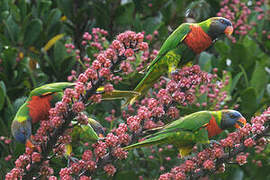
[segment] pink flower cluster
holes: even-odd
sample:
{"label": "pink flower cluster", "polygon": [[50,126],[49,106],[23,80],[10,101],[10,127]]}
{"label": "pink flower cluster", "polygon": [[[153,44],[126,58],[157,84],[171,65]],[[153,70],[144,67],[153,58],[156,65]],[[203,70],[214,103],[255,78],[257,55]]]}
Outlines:
{"label": "pink flower cluster", "polygon": [[[172,79],[167,83],[163,79],[156,85],[153,94],[148,98],[143,99],[140,106],[138,106],[137,114],[130,116],[133,112],[133,108],[129,107],[128,111],[123,114],[127,119],[127,124],[129,128],[132,132],[138,133],[145,129],[151,129],[163,125],[163,122],[159,119],[165,118],[174,119],[178,118],[180,113],[178,108],[176,106],[181,106],[193,108],[198,108],[198,110],[206,109],[210,109],[217,110],[227,107],[223,105],[227,97],[227,93],[224,88],[229,82],[228,78],[224,78],[224,82],[222,81],[218,81],[218,78],[216,74],[211,75],[205,72],[201,71],[199,65],[195,65],[191,67],[185,67],[173,74]],[[206,102],[200,102],[200,96],[204,96],[207,95]],[[223,76],[227,76],[225,71]],[[215,68],[215,72],[217,71]]]}
{"label": "pink flower cluster", "polygon": [[[269,17],[269,9],[267,12],[265,9],[265,0],[261,0],[247,4],[251,2],[252,1],[250,1],[246,3],[242,2],[239,0],[223,0],[220,4],[222,8],[220,10],[217,14],[217,16],[222,16],[227,18],[231,20],[233,24],[235,34],[242,35],[242,36],[246,35],[252,30],[255,25],[256,27],[259,22],[254,21],[254,18],[251,17],[255,16],[257,18],[256,20],[260,21],[267,17],[267,14]],[[233,42],[236,42],[236,38],[232,38]],[[267,37],[270,38],[270,34],[268,33]]]}
{"label": "pink flower cluster", "polygon": [[[52,151],[59,156],[63,156],[66,152],[66,144],[71,143],[72,140],[70,135],[72,131],[72,127],[71,120],[76,120],[82,124],[87,124],[87,117],[84,113],[85,108],[85,104],[97,103],[101,101],[102,95],[96,92],[100,86],[104,86],[104,93],[110,94],[113,90],[113,86],[110,81],[119,81],[119,77],[113,75],[116,68],[124,69],[120,64],[135,55],[136,52],[148,50],[148,44],[143,42],[144,38],[143,34],[127,31],[118,35],[116,40],[114,40],[107,50],[103,50],[102,44],[97,45],[100,41],[100,37],[107,35],[107,32],[98,28],[93,28],[92,35],[85,33],[83,38],[88,41],[93,40],[97,47],[101,46],[99,53],[95,55],[96,59],[92,63],[84,72],[79,75],[75,84],[74,89],[68,88],[65,91],[61,102],[56,103],[55,107],[49,110],[49,118],[40,121],[40,125],[32,139],[35,143],[34,148],[26,148],[26,153],[16,160],[16,167],[6,175],[6,179],[19,178],[25,173],[26,176],[35,164],[40,163],[44,172],[40,172],[48,177],[51,176],[50,179],[54,179],[53,173],[46,160],[48,153]],[[74,176],[79,176],[79,175],[87,179],[82,172],[91,171],[97,168],[99,161],[104,162],[105,156],[110,158],[125,159],[128,153],[122,150],[121,145],[129,144],[130,138],[127,133],[128,127],[124,124],[120,124],[119,127],[107,135],[104,142],[100,141],[93,145],[94,151],[94,156],[90,150],[85,150],[82,159],[72,163],[70,167],[63,168],[59,174],[62,179],[70,179]],[[107,163],[104,169],[109,175],[113,175],[116,170],[113,165]],[[72,50],[76,48],[71,44],[67,44],[66,47]],[[75,70],[72,74],[72,78],[76,78]],[[80,52],[76,50],[75,52],[78,56]],[[89,46],[94,46],[92,42]],[[54,146],[47,145],[52,143]],[[101,41],[107,40],[102,38]]]}
{"label": "pink flower cluster", "polygon": [[207,148],[200,152],[196,153],[196,155],[182,164],[171,169],[169,173],[162,174],[159,179],[161,180],[184,179],[188,178],[190,176],[197,178],[207,175],[204,173],[225,172],[225,163],[234,161],[240,165],[240,166],[246,164],[248,160],[249,153],[244,153],[246,148],[255,147],[258,151],[254,152],[259,153],[265,149],[267,143],[264,136],[270,131],[270,107],[260,115],[253,118],[252,117],[251,124],[247,123],[245,127],[239,129],[238,131],[230,133],[226,138],[221,140],[219,144],[213,144],[211,148]]}

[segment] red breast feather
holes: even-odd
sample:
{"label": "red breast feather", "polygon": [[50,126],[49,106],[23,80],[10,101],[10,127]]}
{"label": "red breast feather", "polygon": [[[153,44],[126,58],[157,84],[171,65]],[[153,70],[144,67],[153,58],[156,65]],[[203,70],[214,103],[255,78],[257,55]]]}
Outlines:
{"label": "red breast feather", "polygon": [[220,134],[222,131],[222,130],[218,125],[213,115],[212,117],[207,125],[208,136],[209,138],[216,135]]}
{"label": "red breast feather", "polygon": [[33,96],[31,100],[28,104],[27,107],[29,107],[29,114],[32,119],[32,123],[36,123],[40,121],[41,120],[47,119],[49,115],[49,111],[51,107],[50,100],[51,102],[52,96],[53,95],[48,95],[44,96]]}
{"label": "red breast feather", "polygon": [[211,37],[206,34],[200,26],[194,25],[190,25],[190,28],[191,30],[187,35],[184,40],[185,44],[190,48],[197,54],[198,54],[207,49],[212,44],[212,40]]}

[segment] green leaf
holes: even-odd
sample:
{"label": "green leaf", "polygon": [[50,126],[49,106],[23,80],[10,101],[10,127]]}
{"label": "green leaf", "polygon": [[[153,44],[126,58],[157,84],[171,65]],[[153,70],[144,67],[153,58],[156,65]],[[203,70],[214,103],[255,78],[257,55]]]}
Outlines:
{"label": "green leaf", "polygon": [[230,48],[227,44],[222,41],[217,41],[214,46],[217,52],[219,52],[221,55],[226,56],[229,52]]}
{"label": "green leaf", "polygon": [[117,16],[115,20],[117,24],[124,25],[129,24],[131,24],[129,23],[133,21],[133,15],[132,17],[134,10],[134,4],[132,3],[128,3],[122,6],[119,6],[116,11]]}
{"label": "green leaf", "polygon": [[6,28],[6,34],[11,38],[9,39],[13,42],[17,41],[18,36],[19,32],[19,27],[15,22],[11,15],[7,18],[6,22],[4,19],[3,21]]}
{"label": "green leaf", "polygon": [[52,9],[48,18],[48,28],[52,28],[50,27],[52,26],[60,20],[62,12],[61,14],[61,11],[58,9],[53,9],[53,11]]}
{"label": "green leaf", "polygon": [[66,52],[65,47],[60,41],[56,41],[55,45],[54,46],[54,59],[57,70],[60,66],[65,57]]}
{"label": "green leaf", "polygon": [[0,111],[3,107],[5,102],[6,93],[6,89],[5,85],[3,81],[0,81]]}
{"label": "green leaf", "polygon": [[137,180],[138,178],[138,176],[136,176],[135,172],[130,170],[131,171],[125,170],[127,171],[122,170],[124,171],[118,171],[120,172],[116,173],[114,178],[117,179],[122,179]]}
{"label": "green leaf", "polygon": [[225,76],[224,74],[222,80],[224,83],[229,75],[229,77],[228,82],[229,80],[228,85],[225,86],[222,90],[227,92],[229,96],[231,91],[232,87],[231,89],[232,85],[232,74],[229,72],[227,72]]}
{"label": "green leaf", "polygon": [[258,106],[257,101],[257,94],[255,88],[251,87],[250,87],[246,89],[241,93],[241,111],[248,114],[253,114],[256,110]]}
{"label": "green leaf", "polygon": [[240,169],[238,168],[233,174],[232,180],[242,180],[244,176],[244,172]]}
{"label": "green leaf", "polygon": [[267,73],[265,69],[265,65],[257,61],[256,63],[255,70],[254,70],[250,81],[250,85],[255,88],[256,91],[259,96],[261,96],[265,90],[265,88],[269,79],[269,75]]}
{"label": "green leaf", "polygon": [[74,4],[72,0],[57,0],[57,7],[60,8],[64,15],[68,17],[68,19],[72,19],[73,17],[72,18],[73,8],[73,4]]}
{"label": "green leaf", "polygon": [[21,98],[17,98],[13,104],[14,111],[17,112],[22,105],[26,102],[27,98],[28,97],[19,97]]}
{"label": "green leaf", "polygon": [[16,22],[19,22],[21,18],[20,15],[20,10],[15,4],[11,3],[10,4],[10,11]]}
{"label": "green leaf", "polygon": [[143,29],[146,33],[147,34],[151,34],[157,29],[161,26],[162,22],[162,17],[160,13],[159,16],[154,17],[150,17],[146,19],[143,23]]}
{"label": "green leaf", "polygon": [[206,52],[202,52],[200,55],[199,60],[199,65],[203,71],[210,72],[212,68],[211,61],[211,59],[213,55],[210,54]]}
{"label": "green leaf", "polygon": [[34,44],[34,43],[38,38],[40,34],[42,31],[42,22],[41,20],[36,18],[37,19],[33,19],[29,24],[26,29],[26,31],[24,37],[24,46],[27,47]]}
{"label": "green leaf", "polygon": [[238,73],[234,78],[233,78],[230,90],[230,93],[234,92],[232,91],[235,90],[235,88],[238,82],[243,74],[243,72]]}
{"label": "green leaf", "polygon": [[21,19],[24,19],[27,13],[27,5],[25,0],[20,1],[18,2],[18,6],[20,10],[20,13]]}

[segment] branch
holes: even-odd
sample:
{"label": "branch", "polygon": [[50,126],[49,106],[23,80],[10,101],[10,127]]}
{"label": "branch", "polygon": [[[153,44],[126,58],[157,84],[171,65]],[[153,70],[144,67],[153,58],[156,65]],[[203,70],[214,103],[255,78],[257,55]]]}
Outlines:
{"label": "branch", "polygon": [[[243,144],[245,143],[241,143],[241,145],[237,148],[234,149],[229,152],[224,154],[221,158],[217,159],[217,161],[215,163],[215,168],[211,173],[212,173],[216,172],[223,163],[229,163],[230,159],[234,157],[242,152],[246,151],[247,147]],[[253,135],[252,139],[255,141],[259,140],[261,137],[265,137],[270,131],[270,126],[268,126],[263,132],[259,134]],[[204,170],[203,169],[192,175],[193,176],[189,179],[198,179],[205,176],[210,172],[206,170]]]}

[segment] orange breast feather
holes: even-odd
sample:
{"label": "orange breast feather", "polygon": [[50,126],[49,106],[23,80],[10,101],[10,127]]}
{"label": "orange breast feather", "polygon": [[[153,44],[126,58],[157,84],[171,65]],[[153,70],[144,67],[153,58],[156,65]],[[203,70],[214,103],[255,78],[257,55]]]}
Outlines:
{"label": "orange breast feather", "polygon": [[208,136],[209,138],[216,135],[220,134],[222,131],[218,125],[213,115],[212,117],[207,125]]}
{"label": "orange breast feather", "polygon": [[32,119],[32,123],[36,123],[40,121],[41,120],[47,119],[49,115],[49,111],[51,107],[50,100],[51,102],[52,97],[51,95],[47,95],[45,96],[33,96],[32,99],[27,106],[29,107],[29,113]]}
{"label": "orange breast feather", "polygon": [[191,30],[187,35],[184,40],[185,44],[190,48],[197,54],[198,54],[207,49],[212,44],[212,40],[210,36],[209,37],[207,33],[205,33],[201,27],[196,25],[190,25],[190,28]]}

